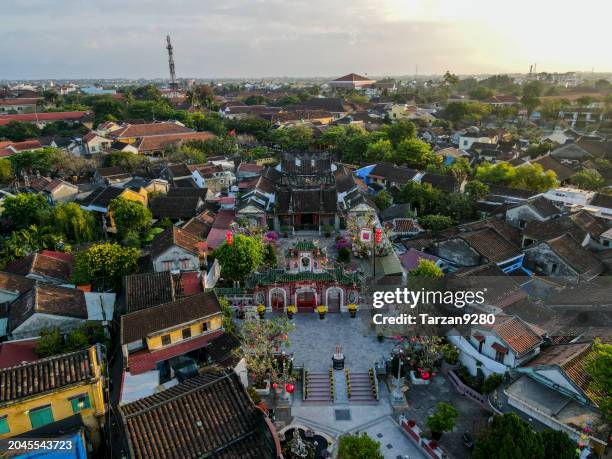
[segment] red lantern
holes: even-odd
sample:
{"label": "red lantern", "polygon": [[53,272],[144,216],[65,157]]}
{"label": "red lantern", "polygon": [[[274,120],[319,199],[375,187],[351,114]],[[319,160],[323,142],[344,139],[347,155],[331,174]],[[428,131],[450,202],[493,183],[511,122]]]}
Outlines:
{"label": "red lantern", "polygon": [[382,236],[382,231],[380,228],[376,228],[375,233],[375,243],[378,244],[381,242]]}
{"label": "red lantern", "polygon": [[276,382],[272,384],[272,386],[275,390],[276,389],[278,388],[278,382],[277,384]]}
{"label": "red lantern", "polygon": [[231,231],[227,231],[226,234],[226,241],[228,246],[231,246],[232,244],[233,235]]}
{"label": "red lantern", "polygon": [[292,394],[295,390],[295,386],[292,384],[289,383],[285,385],[285,390],[290,394]]}
{"label": "red lantern", "polygon": [[427,371],[423,371],[421,374],[421,378],[424,380],[428,380],[430,377],[430,373]]}

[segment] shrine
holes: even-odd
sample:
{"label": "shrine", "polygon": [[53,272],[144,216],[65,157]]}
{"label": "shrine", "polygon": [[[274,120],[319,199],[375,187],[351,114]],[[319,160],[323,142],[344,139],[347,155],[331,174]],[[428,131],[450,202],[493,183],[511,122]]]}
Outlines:
{"label": "shrine", "polygon": [[314,312],[318,305],[326,305],[329,312],[346,312],[348,303],[358,303],[362,279],[361,273],[355,272],[350,272],[340,267],[328,267],[328,260],[324,249],[318,247],[315,241],[309,240],[295,242],[285,253],[285,266],[280,269],[270,269],[266,271],[253,273],[246,281],[246,289],[253,292],[255,304],[264,304],[268,310],[276,312],[285,312],[288,305],[296,305],[298,312]]}

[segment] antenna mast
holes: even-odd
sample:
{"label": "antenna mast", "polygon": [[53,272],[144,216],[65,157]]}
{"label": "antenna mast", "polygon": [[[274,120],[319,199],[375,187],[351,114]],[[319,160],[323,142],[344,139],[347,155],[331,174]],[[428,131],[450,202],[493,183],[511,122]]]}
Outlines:
{"label": "antenna mast", "polygon": [[178,85],[176,81],[175,66],[173,56],[173,47],[171,43],[170,35],[167,35],[167,44],[166,48],[168,52],[168,60],[171,80],[170,87],[173,91],[178,89]]}

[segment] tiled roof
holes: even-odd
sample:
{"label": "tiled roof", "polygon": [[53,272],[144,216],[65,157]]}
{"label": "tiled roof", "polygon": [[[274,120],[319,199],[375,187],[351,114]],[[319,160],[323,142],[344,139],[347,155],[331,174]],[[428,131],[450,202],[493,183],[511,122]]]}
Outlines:
{"label": "tiled roof", "polygon": [[558,237],[566,233],[570,234],[576,241],[581,242],[585,239],[587,233],[597,239],[606,229],[605,225],[601,222],[589,212],[585,210],[581,210],[568,216],[564,216],[547,222],[540,222],[536,221],[528,222],[523,232],[523,236],[537,241],[541,241]]}
{"label": "tiled roof", "polygon": [[546,242],[553,251],[570,265],[574,270],[580,274],[587,274],[591,273],[596,274],[600,273],[603,269],[603,265],[595,255],[581,246],[574,238],[567,234],[562,235]]}
{"label": "tiled roof", "polygon": [[126,314],[121,317],[121,327],[122,343],[127,344],[144,338],[151,334],[205,317],[221,313],[219,301],[214,292],[204,292],[177,300]]}
{"label": "tiled roof", "polygon": [[35,285],[36,281],[22,275],[6,272],[0,272],[0,288],[1,290],[13,292],[21,294],[29,290]]}
{"label": "tiled roof", "polygon": [[66,386],[89,381],[97,376],[95,370],[96,362],[92,358],[93,353],[89,348],[79,351],[46,358],[33,362],[0,370],[0,405],[9,402],[22,398],[42,394],[59,389]]}
{"label": "tiled roof", "polygon": [[397,218],[390,222],[385,223],[385,227],[391,229],[395,233],[400,233],[398,234],[407,233],[415,233],[423,231],[423,230],[415,219],[411,218]]}
{"label": "tiled roof", "polygon": [[44,276],[61,281],[69,282],[72,268],[72,263],[60,259],[56,257],[44,255],[44,254],[35,253],[28,256],[12,261],[5,266],[5,270],[8,272],[25,276],[29,274]]}
{"label": "tiled roof", "polygon": [[141,138],[138,144],[138,148],[139,152],[151,152],[163,150],[168,147],[180,143],[195,140],[199,140],[203,141],[215,137],[215,135],[209,132],[205,132],[190,132],[148,136]]}
{"label": "tiled roof", "polygon": [[190,188],[178,187],[174,187],[169,189],[166,196],[171,197],[199,197],[205,201],[208,190],[207,188]]}
{"label": "tiled roof", "polygon": [[124,278],[124,290],[126,310],[128,313],[165,303],[173,302],[176,298],[174,280],[172,274],[168,271],[147,273],[129,275]]}
{"label": "tiled roof", "polygon": [[552,156],[548,155],[529,162],[535,164],[541,165],[544,171],[550,170],[554,171],[559,181],[563,182],[567,180],[575,174],[574,170],[566,166]]}
{"label": "tiled roof", "polygon": [[191,177],[191,169],[187,164],[183,163],[173,164],[167,165],[166,169],[171,178],[186,177]]}
{"label": "tiled roof", "polygon": [[596,193],[589,203],[590,206],[595,206],[610,209],[612,209],[612,196],[606,194],[600,193]]}
{"label": "tiled roof", "polygon": [[352,273],[346,272],[341,268],[335,268],[326,270],[322,272],[306,272],[290,273],[280,269],[271,269],[263,273],[257,272],[253,273],[246,281],[247,287],[252,288],[256,286],[267,285],[277,283],[298,282],[303,281],[326,282],[337,282],[344,285],[360,284],[362,281],[361,276],[357,273]]}
{"label": "tiled roof", "polygon": [[378,163],[370,172],[368,176],[379,177],[391,182],[402,185],[411,180],[417,174],[416,170],[404,167],[400,167],[389,163]]}
{"label": "tiled roof", "polygon": [[205,240],[209,233],[212,227],[212,225],[204,221],[197,217],[194,217],[184,224],[181,228],[197,237],[201,240]]}
{"label": "tiled roof", "polygon": [[108,133],[108,136],[116,138],[124,138],[141,137],[172,134],[177,133],[193,132],[193,130],[182,125],[170,122],[161,122],[159,123],[135,124],[128,124],[121,127]]}
{"label": "tiled roof", "polygon": [[61,287],[49,284],[39,284],[21,296],[11,304],[9,315],[8,325],[10,332],[14,330],[35,313],[39,313],[69,317],[86,320],[88,316],[84,293],[80,289]]}
{"label": "tiled roof", "polygon": [[255,163],[249,163],[241,162],[237,170],[238,172],[257,173],[257,174],[262,172],[264,168],[264,166],[259,165]]}
{"label": "tiled roof", "polygon": [[516,316],[498,315],[495,318],[495,324],[490,327],[505,343],[509,345],[516,354],[520,356],[530,351],[542,343],[542,338],[525,322]]}
{"label": "tiled roof", "polygon": [[194,254],[198,254],[197,244],[201,239],[192,233],[184,230],[173,225],[157,235],[153,241],[151,249],[151,256],[154,258],[161,254],[173,246],[177,246]]}
{"label": "tiled roof", "polygon": [[332,213],[337,211],[337,194],[335,190],[331,189],[325,190],[301,190],[279,191],[277,194],[277,200],[278,212],[283,213],[288,213],[290,205],[295,212],[315,213],[321,211],[328,213]]}
{"label": "tiled roof", "polygon": [[559,344],[550,346],[546,348],[533,360],[526,365],[529,367],[536,368],[542,366],[548,366],[555,365],[561,368],[572,382],[585,393],[590,400],[594,402],[598,398],[606,395],[604,390],[592,388],[592,378],[586,369],[586,365],[592,348],[592,342],[581,343]]}
{"label": "tiled roof", "polygon": [[203,200],[198,196],[157,196],[151,200],[150,207],[153,217],[158,219],[169,218],[174,220],[179,219],[189,219],[196,216]]}
{"label": "tiled roof", "polygon": [[35,339],[23,340],[7,341],[0,344],[0,369],[11,367],[38,360],[35,350],[38,339],[34,338]]}
{"label": "tiled roof", "polygon": [[458,235],[464,240],[473,248],[483,256],[492,261],[498,263],[520,255],[522,253],[519,248],[503,237],[496,231],[490,228],[484,229],[468,233]]}
{"label": "tiled roof", "polygon": [[334,80],[332,81],[339,82],[365,82],[374,81],[369,78],[354,73],[350,73],[350,74],[345,75]]}
{"label": "tiled roof", "polygon": [[120,408],[132,455],[135,459],[154,458],[183,459],[210,457],[221,459],[273,459],[280,455],[280,451],[262,411],[254,406],[234,372],[225,375],[203,374],[156,394],[125,405]]}
{"label": "tiled roof", "polygon": [[28,122],[34,122],[38,121],[45,122],[50,122],[63,120],[70,121],[80,121],[92,112],[78,111],[70,111],[68,112],[55,112],[32,114],[22,114],[0,115],[0,126],[8,125],[11,121]]}
{"label": "tiled roof", "polygon": [[528,200],[527,202],[543,217],[548,218],[560,214],[560,210],[549,200],[543,197],[544,196],[540,196]]}
{"label": "tiled roof", "polygon": [[103,208],[108,208],[112,200],[118,197],[125,191],[121,188],[113,186],[108,186],[99,188],[93,191],[87,196],[81,200],[81,205],[86,207],[93,206]]}
{"label": "tiled roof", "polygon": [[427,173],[422,177],[421,182],[422,184],[427,183],[431,185],[434,188],[447,192],[455,192],[458,187],[458,183],[454,176],[450,175],[435,174],[431,173]]}

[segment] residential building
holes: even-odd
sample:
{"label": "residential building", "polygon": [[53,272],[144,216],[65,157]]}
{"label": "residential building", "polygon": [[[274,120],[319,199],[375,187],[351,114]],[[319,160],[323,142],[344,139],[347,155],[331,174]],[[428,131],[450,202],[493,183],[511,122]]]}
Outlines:
{"label": "residential building", "polygon": [[72,255],[58,252],[48,251],[44,251],[40,253],[35,253],[9,262],[4,268],[7,272],[24,276],[30,279],[45,283],[61,285],[70,283],[73,261]]}
{"label": "residential building", "polygon": [[277,459],[282,457],[280,443],[274,426],[261,409],[255,406],[235,373],[204,373],[158,394],[121,406],[120,411],[129,446],[130,457],[138,458],[164,457],[186,459],[212,456],[228,458],[261,459]]}
{"label": "residential building", "polygon": [[329,85],[334,88],[341,89],[363,89],[367,87],[372,86],[376,81],[364,76],[359,75],[354,73],[350,73],[329,82]]}
{"label": "residential building", "polygon": [[71,123],[80,123],[90,128],[93,115],[91,112],[81,111],[71,111],[69,112],[55,112],[43,113],[21,114],[16,114],[0,115],[0,126],[6,125],[13,121],[35,124],[40,128],[42,128],[48,124],[59,121],[65,121]]}
{"label": "residential building", "polygon": [[83,145],[85,149],[85,154],[92,155],[101,153],[109,149],[111,145],[111,140],[105,138],[93,131],[91,131],[82,138]]}
{"label": "residential building", "polygon": [[104,387],[105,383],[101,363],[103,358],[100,346],[94,346],[82,350],[50,357],[0,370],[0,439],[17,436],[79,413],[95,445],[99,445],[102,440],[103,427],[105,423],[106,403],[104,395]]}
{"label": "residential building", "polygon": [[165,271],[199,271],[201,263],[201,259],[206,257],[205,243],[191,233],[175,226],[171,226],[156,236],[152,243],[151,250],[151,259],[154,271],[158,272]]}
{"label": "residential building", "polygon": [[506,210],[506,221],[513,226],[523,229],[525,228],[528,222],[535,221],[542,222],[549,221],[561,215],[561,211],[547,199],[541,196],[527,200],[527,201],[521,204],[518,204]]}

